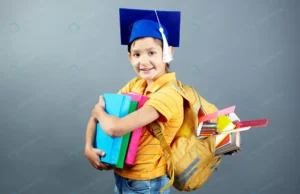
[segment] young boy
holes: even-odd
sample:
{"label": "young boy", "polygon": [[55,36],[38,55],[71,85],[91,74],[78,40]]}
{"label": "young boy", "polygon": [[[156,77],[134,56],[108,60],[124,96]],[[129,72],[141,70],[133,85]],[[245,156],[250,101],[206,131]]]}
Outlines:
{"label": "young boy", "polygon": [[[159,190],[167,184],[169,179],[166,173],[166,163],[163,154],[163,150],[158,139],[153,136],[149,129],[149,124],[159,119],[164,122],[165,130],[162,132],[170,145],[183,121],[184,116],[183,99],[181,95],[169,87],[167,83],[176,82],[176,73],[168,71],[169,63],[173,57],[173,47],[179,47],[180,23],[180,12],[174,11],[160,11],[150,10],[128,9],[121,8],[120,13],[121,45],[128,45],[128,56],[134,70],[138,76],[134,78],[121,89],[118,93],[127,92],[135,92],[149,97],[149,99],[142,108],[122,118],[111,116],[104,111],[105,104],[101,95],[99,101],[95,107],[87,127],[85,155],[95,168],[101,170],[108,170],[113,169],[101,163],[98,157],[105,154],[100,150],[94,149],[92,145],[97,120],[105,132],[112,136],[122,136],[140,127],[143,127],[142,134],[134,166],[126,166],[122,169],[114,169],[116,181],[115,188],[115,193],[159,193]],[[164,191],[164,193],[170,193],[170,188]]]}

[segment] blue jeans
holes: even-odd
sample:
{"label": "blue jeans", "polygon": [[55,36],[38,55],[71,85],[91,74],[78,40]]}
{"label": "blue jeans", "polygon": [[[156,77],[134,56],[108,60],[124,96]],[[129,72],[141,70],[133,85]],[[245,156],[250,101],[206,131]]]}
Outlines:
{"label": "blue jeans", "polygon": [[[167,175],[166,175],[156,178],[149,180],[136,180],[122,177],[115,173],[114,172],[115,177],[115,181],[116,181],[114,189],[114,194],[158,194],[160,193],[160,189],[164,187],[169,181],[169,179]],[[169,194],[170,192],[170,187],[163,192],[163,194]]]}

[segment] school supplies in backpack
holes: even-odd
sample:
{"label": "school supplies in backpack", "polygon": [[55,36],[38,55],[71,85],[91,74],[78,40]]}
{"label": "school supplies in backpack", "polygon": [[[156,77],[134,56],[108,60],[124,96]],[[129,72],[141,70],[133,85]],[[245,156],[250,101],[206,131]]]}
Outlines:
{"label": "school supplies in backpack", "polygon": [[[175,137],[173,142],[170,147],[162,133],[164,127],[163,123],[159,121],[150,124],[149,129],[159,140],[164,150],[164,154],[167,165],[167,174],[169,175],[170,179],[169,183],[163,188],[160,190],[163,191],[173,185],[178,191],[191,191],[200,188],[208,179],[222,160],[222,156],[215,156],[215,136],[209,136],[199,140],[196,135],[196,130],[198,126],[198,114],[207,115],[218,111],[217,107],[204,99],[204,98],[197,93],[193,87],[187,85],[183,86],[180,81],[168,83],[171,87],[182,95],[184,99],[184,120],[182,125]],[[211,119],[210,122],[216,122],[216,119]]]}

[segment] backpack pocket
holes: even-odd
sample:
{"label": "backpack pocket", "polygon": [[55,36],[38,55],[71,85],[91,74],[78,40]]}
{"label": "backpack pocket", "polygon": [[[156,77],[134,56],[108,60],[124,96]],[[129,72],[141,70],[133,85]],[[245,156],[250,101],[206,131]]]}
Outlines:
{"label": "backpack pocket", "polygon": [[189,191],[194,190],[202,186],[207,180],[216,167],[220,162],[220,158],[216,158],[214,155],[214,144],[213,146],[214,141],[213,136],[202,140],[198,140],[195,136],[191,136],[190,139],[182,138],[177,141],[177,148],[172,147],[173,151],[173,155],[175,171],[175,174],[173,186],[177,189],[181,191]]}

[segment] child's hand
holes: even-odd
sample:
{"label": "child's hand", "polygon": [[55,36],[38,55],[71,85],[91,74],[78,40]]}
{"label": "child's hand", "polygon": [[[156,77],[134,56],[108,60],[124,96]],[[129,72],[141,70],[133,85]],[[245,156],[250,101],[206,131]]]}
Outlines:
{"label": "child's hand", "polygon": [[86,157],[92,165],[95,168],[99,170],[112,170],[113,168],[114,167],[109,167],[101,162],[100,159],[100,157],[105,155],[105,154],[102,150],[96,149],[92,147],[86,147],[85,151],[85,155]]}
{"label": "child's hand", "polygon": [[93,117],[97,119],[98,121],[99,119],[99,117],[101,109],[104,110],[105,106],[105,104],[102,94],[99,98],[99,101],[95,106],[92,112]]}
{"label": "child's hand", "polygon": [[99,98],[99,105],[103,108],[105,108],[105,104],[102,94]]}

